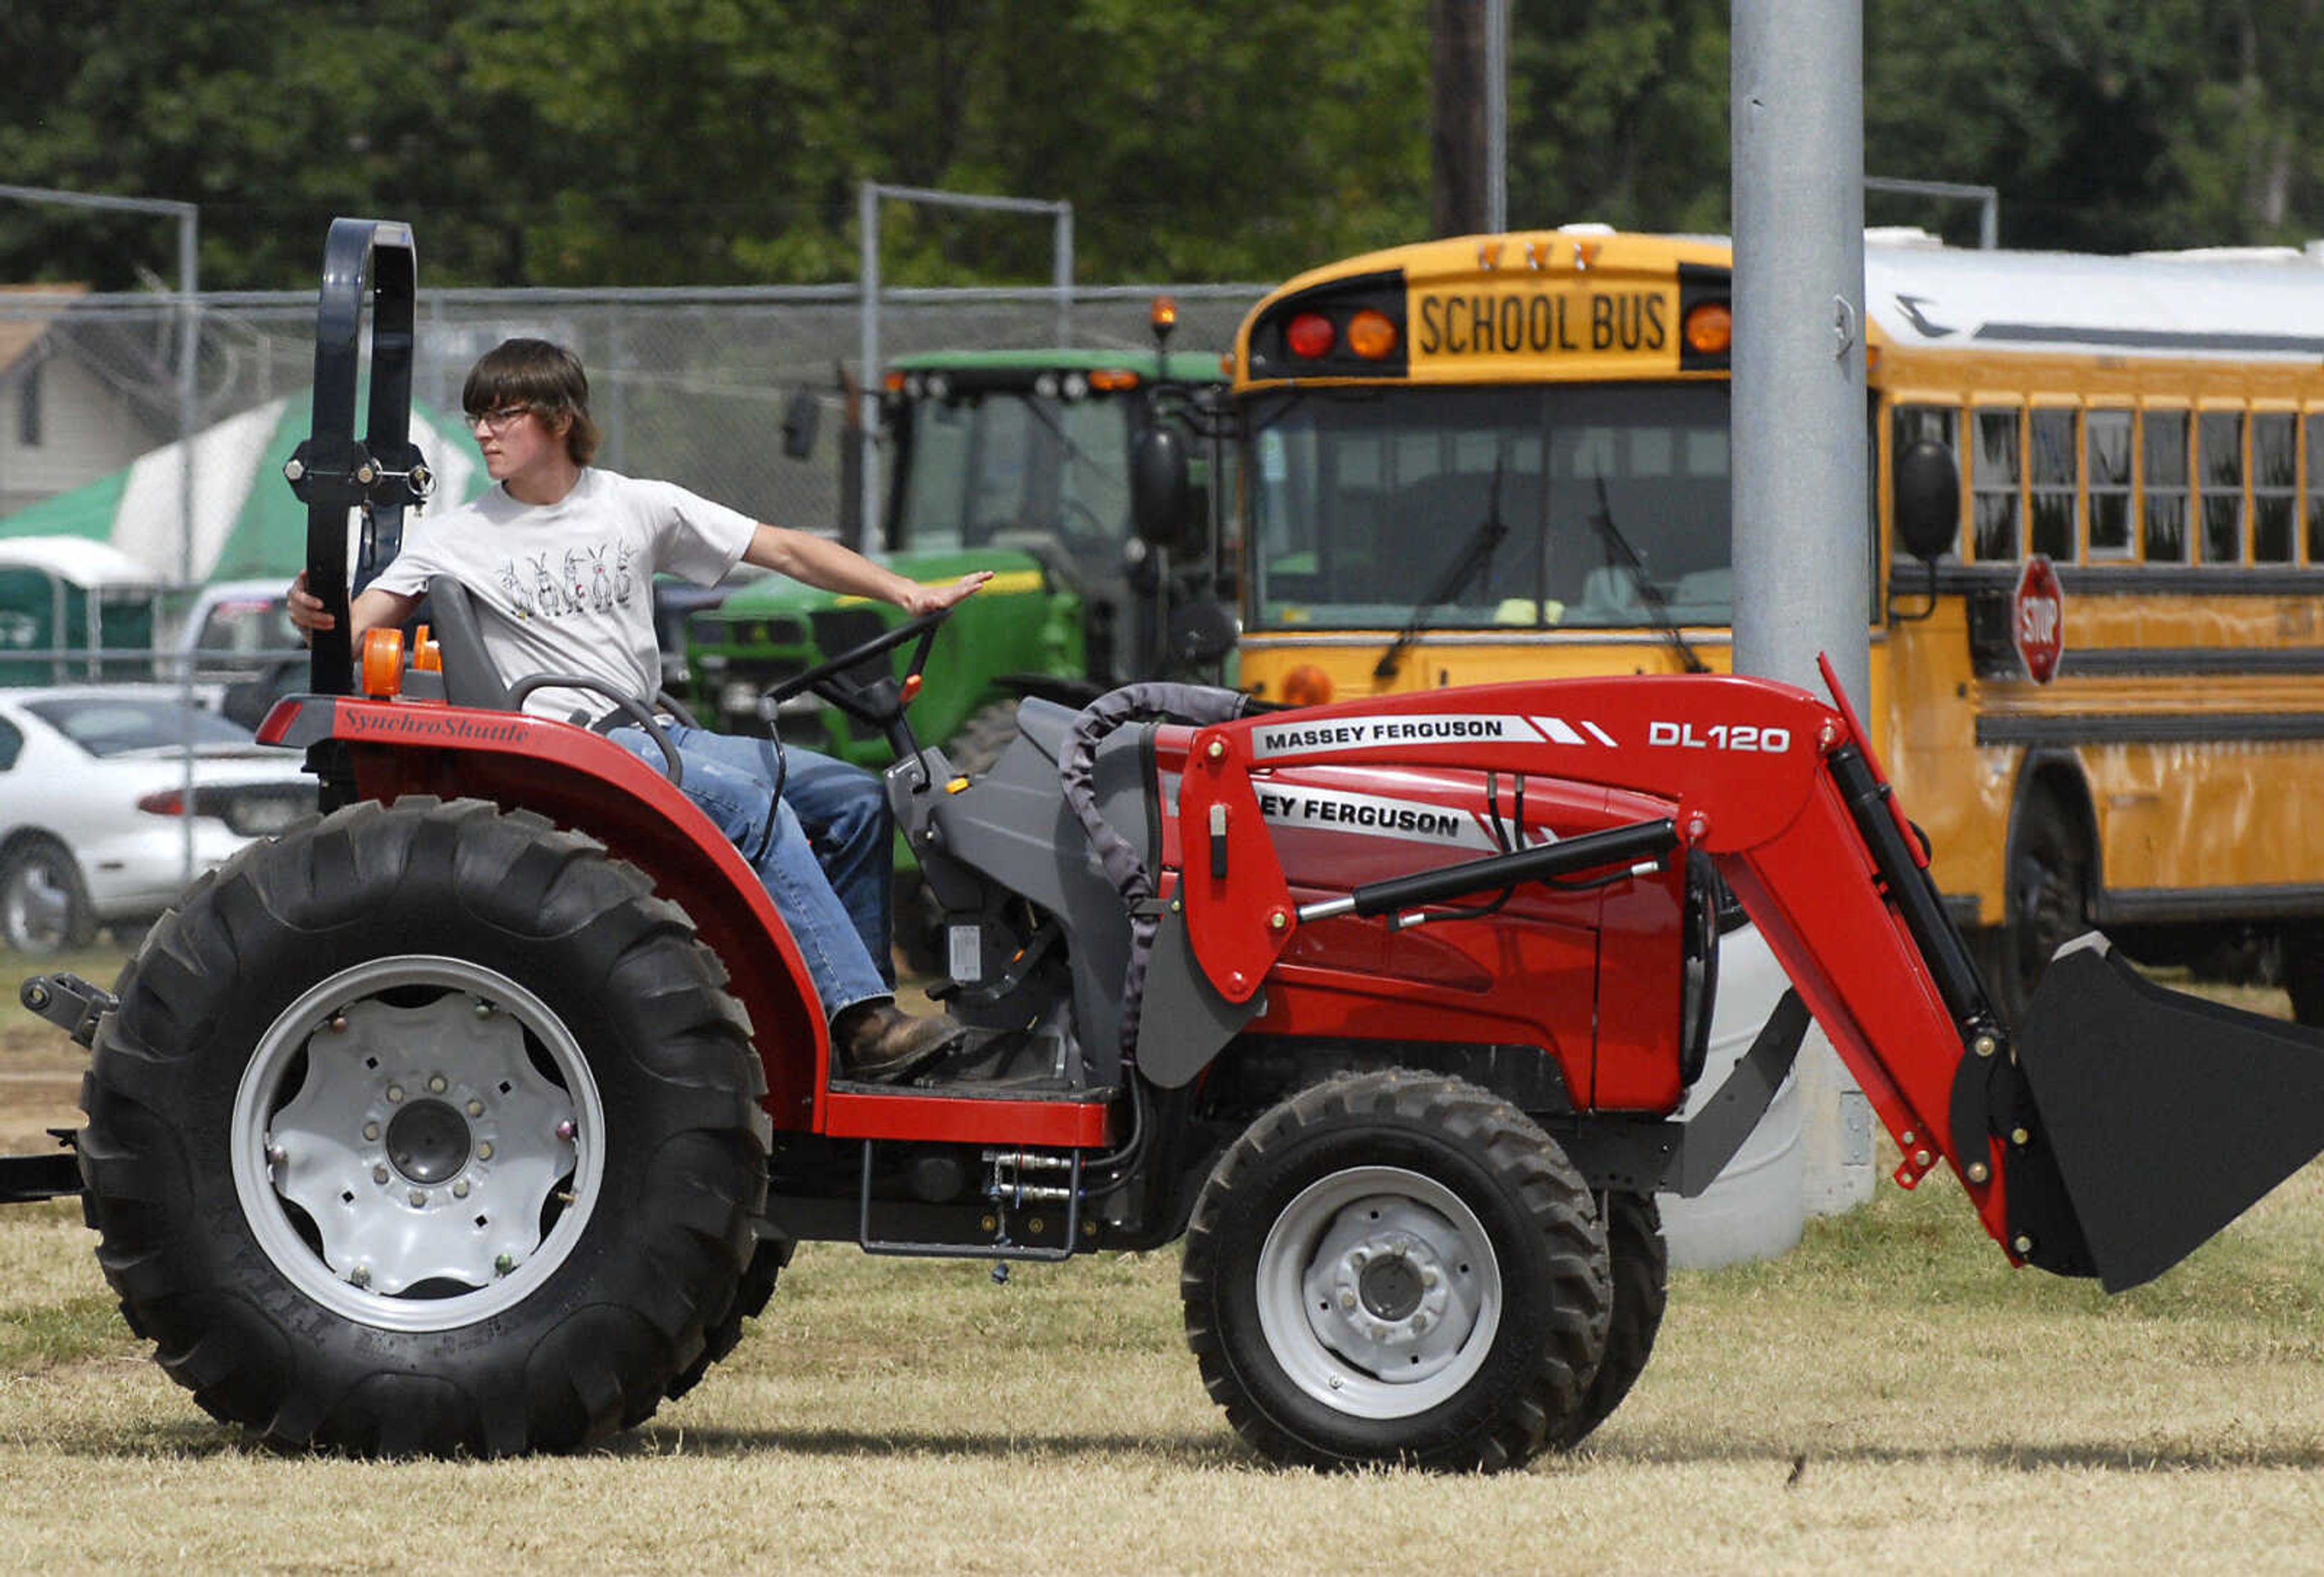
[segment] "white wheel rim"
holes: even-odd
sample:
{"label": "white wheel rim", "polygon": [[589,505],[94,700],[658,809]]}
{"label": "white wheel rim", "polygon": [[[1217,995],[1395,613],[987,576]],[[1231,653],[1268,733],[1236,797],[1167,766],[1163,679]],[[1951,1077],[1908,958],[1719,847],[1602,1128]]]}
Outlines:
{"label": "white wheel rim", "polygon": [[1368,1167],[1338,1171],[1306,1187],[1278,1216],[1261,1248],[1257,1265],[1258,1314],[1267,1346],[1291,1381],[1307,1396],[1340,1412],[1368,1419],[1407,1418],[1448,1401],[1476,1378],[1494,1343],[1505,1302],[1498,1259],[1481,1221],[1452,1190],[1422,1174],[1397,1167]]}
{"label": "white wheel rim", "polygon": [[231,1169],[241,1210],[266,1256],[307,1297],[358,1323],[401,1332],[442,1331],[475,1323],[520,1304],[545,1283],[571,1253],[602,1194],[604,1122],[599,1091],[578,1044],[558,1017],[515,981],[474,963],[424,954],[372,961],[336,973],[299,997],[262,1036],[240,1079],[231,1125]]}

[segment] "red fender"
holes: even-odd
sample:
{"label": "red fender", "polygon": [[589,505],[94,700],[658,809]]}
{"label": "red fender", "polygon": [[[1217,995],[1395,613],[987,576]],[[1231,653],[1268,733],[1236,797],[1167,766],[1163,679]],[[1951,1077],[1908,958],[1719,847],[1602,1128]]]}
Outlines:
{"label": "red fender", "polygon": [[474,798],[536,812],[603,842],[613,854],[648,873],[659,893],[685,908],[703,941],[726,964],[729,990],[744,1004],[766,1074],[769,1109],[777,1128],[821,1131],[825,1129],[830,1045],[824,1015],[798,946],[759,879],[730,841],[660,772],[601,735],[569,724],[521,714],[484,712],[414,700],[389,702],[309,696],[279,701],[258,731],[261,742],[295,746],[337,739],[349,744],[358,795],[384,802],[410,794]]}

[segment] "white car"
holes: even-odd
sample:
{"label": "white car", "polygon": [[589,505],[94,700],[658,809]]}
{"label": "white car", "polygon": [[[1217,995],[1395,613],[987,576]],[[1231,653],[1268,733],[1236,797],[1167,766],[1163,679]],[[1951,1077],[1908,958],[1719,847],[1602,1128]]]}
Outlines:
{"label": "white car", "polygon": [[[189,708],[175,687],[84,686],[0,690],[0,941],[19,953],[42,954],[88,944],[98,926],[149,923],[176,901],[189,882],[188,829],[191,828],[191,874],[209,871],[254,838],[276,834],[317,808],[317,785],[296,752],[256,744],[250,730],[197,706]],[[186,801],[188,742],[192,752],[192,815]]]}

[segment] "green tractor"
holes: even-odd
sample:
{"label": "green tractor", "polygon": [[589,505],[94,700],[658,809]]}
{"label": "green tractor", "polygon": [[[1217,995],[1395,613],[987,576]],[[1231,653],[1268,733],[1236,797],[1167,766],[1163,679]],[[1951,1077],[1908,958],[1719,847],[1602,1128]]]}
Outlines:
{"label": "green tractor", "polygon": [[[988,765],[1010,736],[1015,703],[1028,695],[1077,705],[1126,681],[1182,671],[1213,677],[1232,640],[1219,611],[1218,531],[1211,528],[1219,461],[1209,417],[1225,386],[1217,358],[1207,355],[1047,349],[931,353],[900,359],[888,375],[881,402],[888,487],[878,541],[868,549],[901,574],[935,584],[985,568],[995,577],[949,622],[912,715],[916,729],[969,772]],[[896,608],[770,577],[746,585],[687,621],[687,660],[697,711],[730,733],[765,732],[760,700],[770,687],[900,621]],[[786,704],[779,720],[784,739],[878,770],[889,754],[878,733],[810,696]],[[1158,509],[1177,517],[1141,531],[1133,518],[1138,458],[1157,429],[1174,433],[1188,485]]]}

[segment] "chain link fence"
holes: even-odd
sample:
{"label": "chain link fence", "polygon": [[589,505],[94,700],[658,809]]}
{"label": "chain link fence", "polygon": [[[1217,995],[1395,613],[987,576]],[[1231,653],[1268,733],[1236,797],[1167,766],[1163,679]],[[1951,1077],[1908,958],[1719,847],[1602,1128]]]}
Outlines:
{"label": "chain link fence", "polygon": [[[860,375],[860,290],[841,285],[690,290],[420,290],[414,396],[455,419],[466,367],[502,338],[529,334],[571,346],[591,374],[594,409],[606,437],[598,460],[611,469],[676,481],[761,519],[801,529],[830,530],[839,518],[845,379]],[[0,409],[17,410],[18,431],[0,434],[0,513],[91,480],[179,436],[178,298],[151,294],[67,296],[0,290]],[[878,329],[883,360],[918,351],[1068,346],[1151,352],[1148,304],[1168,293],[1180,309],[1172,350],[1228,349],[1240,319],[1268,287],[1255,285],[1084,287],[1065,299],[1053,288],[883,290]],[[315,298],[308,292],[206,294],[198,298],[198,410],[204,429],[286,395],[303,411],[312,372]],[[816,395],[822,431],[810,457],[790,459],[780,440],[785,412],[800,389]],[[27,380],[37,379],[41,408],[28,422],[21,406]]]}

